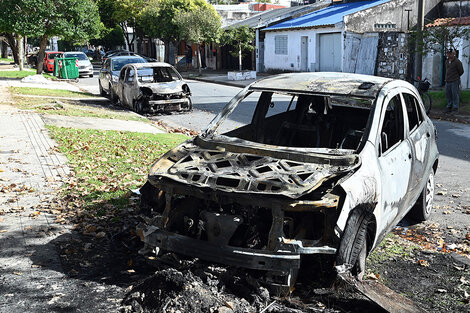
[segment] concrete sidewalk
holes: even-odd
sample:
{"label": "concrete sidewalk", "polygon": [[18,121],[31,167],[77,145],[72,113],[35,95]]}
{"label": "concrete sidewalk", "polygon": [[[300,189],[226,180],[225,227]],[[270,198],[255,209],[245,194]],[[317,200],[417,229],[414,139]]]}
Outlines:
{"label": "concrete sidewalk", "polygon": [[[65,157],[54,150],[55,144],[49,137],[42,120],[38,114],[16,110],[8,105],[1,105],[0,110],[0,284],[0,312],[68,312],[73,311],[98,312],[100,305],[113,306],[118,310],[118,304],[108,300],[112,295],[99,293],[103,286],[94,282],[84,283],[77,279],[70,278],[63,270],[54,242],[59,237],[63,238],[69,235],[69,229],[55,222],[54,216],[39,211],[37,206],[48,203],[62,182],[68,178],[69,170],[65,163]],[[75,296],[82,293],[89,295],[89,303],[83,303],[83,299]]]}

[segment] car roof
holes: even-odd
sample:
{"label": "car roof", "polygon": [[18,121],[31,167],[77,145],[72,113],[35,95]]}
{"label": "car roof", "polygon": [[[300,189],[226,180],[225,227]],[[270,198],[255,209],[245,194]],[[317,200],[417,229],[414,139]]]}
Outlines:
{"label": "car roof", "polygon": [[306,73],[289,73],[277,75],[260,80],[254,83],[250,87],[251,90],[269,90],[290,93],[297,93],[351,96],[358,97],[375,98],[384,85],[394,80],[393,79],[368,75],[334,72],[311,72]]}
{"label": "car roof", "polygon": [[138,69],[142,68],[155,67],[165,67],[172,68],[173,66],[167,63],[163,62],[148,62],[144,63],[131,63],[124,66],[133,66],[137,68]]}
{"label": "car roof", "polygon": [[68,52],[64,52],[64,54],[86,54],[84,52],[80,51],[66,51]]}
{"label": "car roof", "polygon": [[126,56],[112,56],[108,59],[115,60],[132,59],[141,59],[146,60],[143,57],[135,55],[131,56],[133,55],[128,55]]}

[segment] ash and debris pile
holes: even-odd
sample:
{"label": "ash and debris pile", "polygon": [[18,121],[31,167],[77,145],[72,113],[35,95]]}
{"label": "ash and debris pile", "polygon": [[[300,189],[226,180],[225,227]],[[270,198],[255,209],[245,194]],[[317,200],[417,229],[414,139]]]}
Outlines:
{"label": "ash and debris pile", "polygon": [[128,292],[122,303],[122,313],[184,312],[218,313],[247,312],[291,312],[295,313],[308,312],[326,312],[331,313],[340,311],[328,308],[320,302],[314,301],[307,304],[300,301],[296,301],[294,297],[283,299],[271,297],[269,291],[259,284],[258,280],[246,272],[237,269],[211,265],[200,261],[186,262],[184,267],[177,268],[173,267],[167,267],[158,271],[135,286]]}

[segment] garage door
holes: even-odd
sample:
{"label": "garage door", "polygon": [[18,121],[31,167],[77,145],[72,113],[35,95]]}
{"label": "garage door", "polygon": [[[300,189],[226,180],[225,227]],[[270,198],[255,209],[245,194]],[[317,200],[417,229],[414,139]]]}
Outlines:
{"label": "garage door", "polygon": [[320,34],[319,39],[320,50],[319,51],[319,67],[320,71],[341,71],[341,33],[330,33],[328,34]]}

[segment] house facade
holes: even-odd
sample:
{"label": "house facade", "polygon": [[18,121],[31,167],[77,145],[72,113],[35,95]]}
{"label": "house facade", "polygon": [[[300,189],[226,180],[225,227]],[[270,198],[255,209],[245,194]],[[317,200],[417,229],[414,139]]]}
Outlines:
{"label": "house facade", "polygon": [[[336,71],[384,76],[398,78],[405,78],[409,67],[409,60],[407,50],[407,31],[417,23],[417,0],[377,0],[375,1],[363,1],[335,4],[292,20],[265,28],[265,49],[264,60],[266,69],[274,71]],[[425,13],[429,12],[440,0],[431,0],[426,2]]]}

